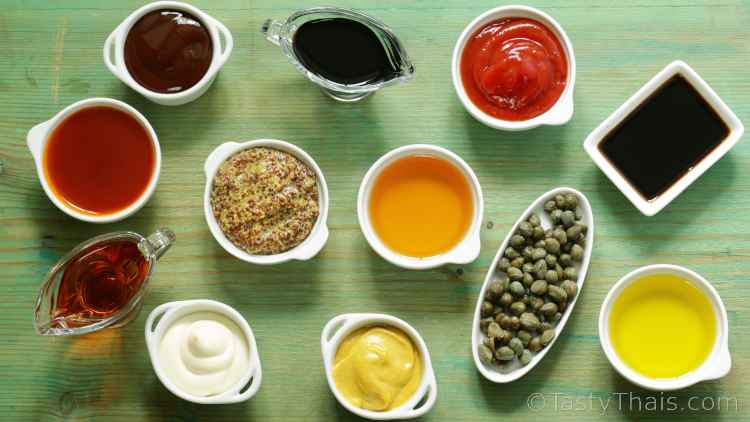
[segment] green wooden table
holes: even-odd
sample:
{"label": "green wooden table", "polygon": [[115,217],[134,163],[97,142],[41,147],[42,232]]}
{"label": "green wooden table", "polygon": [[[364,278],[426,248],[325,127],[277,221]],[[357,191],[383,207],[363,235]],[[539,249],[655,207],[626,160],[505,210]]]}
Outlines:
{"label": "green wooden table", "polygon": [[[264,18],[282,18],[312,3],[290,0],[194,1],[197,5],[224,22],[235,35],[235,53],[210,91],[196,102],[173,109],[152,104],[117,81],[102,64],[101,47],[110,30],[145,1],[1,0],[0,4],[0,382],[0,419],[11,421],[62,420],[176,420],[329,421],[357,419],[337,404],[326,385],[319,348],[319,331],[329,318],[343,312],[386,312],[403,318],[420,330],[429,346],[439,384],[438,404],[423,420],[457,421],[738,420],[750,419],[750,243],[750,143],[743,141],[657,217],[644,218],[591,162],[581,147],[586,135],[649,78],[673,59],[684,59],[705,78],[745,123],[750,125],[750,2],[741,0],[533,1],[561,22],[574,44],[578,66],[575,116],[567,126],[507,134],[484,127],[467,114],[453,93],[449,64],[456,37],[469,21],[498,2],[453,0],[330,0],[326,3],[358,8],[385,20],[402,38],[418,70],[413,83],[388,89],[357,105],[335,104],[304,79],[258,31]],[[494,385],[478,375],[470,356],[470,326],[476,296],[494,252],[519,214],[541,193],[560,184],[579,188],[591,199],[596,221],[596,240],[589,275],[580,302],[561,338],[542,363],[524,378],[509,385]],[[649,263],[674,263],[692,268],[710,280],[722,296],[729,315],[733,369],[728,377],[667,395],[637,389],[614,372],[600,349],[596,326],[599,306],[611,284],[630,270]],[[243,263],[225,253],[210,235],[202,215],[203,160],[221,142],[263,137],[283,139],[298,144],[316,159],[327,177],[331,196],[330,241],[313,261],[263,267]],[[356,194],[361,178],[373,161],[391,148],[411,143],[430,143],[450,148],[472,165],[482,183],[486,205],[482,256],[471,265],[418,272],[400,270],[382,260],[367,246],[356,221]],[[28,129],[74,101],[94,95],[122,99],[144,113],[157,131],[163,151],[162,175],[156,193],[145,208],[123,222],[101,226],[74,221],[55,208],[42,191],[24,138]],[[32,328],[32,307],[40,281],[50,266],[75,244],[97,234],[122,229],[149,232],[159,226],[170,226],[179,237],[173,249],[160,261],[141,315],[125,328],[77,338],[49,338],[36,335]],[[257,337],[264,373],[262,390],[248,403],[223,406],[198,406],[176,399],[156,379],[147,357],[142,332],[147,313],[161,302],[208,297],[234,306],[248,319]],[[672,396],[682,410],[658,411],[648,403]],[[611,399],[605,411],[599,403]]]}

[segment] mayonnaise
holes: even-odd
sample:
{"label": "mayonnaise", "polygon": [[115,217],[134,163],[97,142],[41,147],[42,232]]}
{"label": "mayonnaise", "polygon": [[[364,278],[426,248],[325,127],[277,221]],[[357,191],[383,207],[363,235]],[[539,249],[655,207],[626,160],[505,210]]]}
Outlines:
{"label": "mayonnaise", "polygon": [[413,396],[421,383],[422,375],[422,359],[419,352],[409,336],[399,329],[389,326],[372,326],[359,329],[351,333],[343,340],[336,353],[332,375],[337,388],[347,401],[360,408],[377,411],[386,411],[399,407]]}
{"label": "mayonnaise", "polygon": [[217,395],[225,392],[234,385],[247,373],[250,362],[249,347],[244,333],[233,321],[222,315],[212,312],[197,312],[180,317],[170,325],[162,337],[159,346],[159,361],[168,379],[186,393],[198,396],[206,396]]}

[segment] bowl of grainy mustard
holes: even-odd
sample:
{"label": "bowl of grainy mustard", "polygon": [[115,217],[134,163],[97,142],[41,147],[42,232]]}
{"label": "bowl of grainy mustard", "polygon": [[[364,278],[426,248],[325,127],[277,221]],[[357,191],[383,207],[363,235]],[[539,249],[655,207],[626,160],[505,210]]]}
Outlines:
{"label": "bowl of grainy mustard", "polygon": [[322,249],[328,238],[327,218],[329,202],[329,194],[324,176],[318,165],[305,151],[290,143],[278,140],[261,139],[245,142],[227,142],[217,147],[208,157],[205,163],[206,185],[204,195],[204,212],[209,229],[219,244],[230,254],[244,261],[257,264],[275,264],[293,260],[309,260]]}

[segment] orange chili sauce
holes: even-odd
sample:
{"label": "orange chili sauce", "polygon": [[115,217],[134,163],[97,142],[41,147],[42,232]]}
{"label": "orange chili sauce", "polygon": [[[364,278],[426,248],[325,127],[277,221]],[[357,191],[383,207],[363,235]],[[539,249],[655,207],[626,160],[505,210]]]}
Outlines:
{"label": "orange chili sauce", "polygon": [[51,134],[43,153],[43,165],[45,176],[55,196],[69,207],[85,214],[96,215],[112,214],[128,207],[143,195],[155,170],[155,150],[148,133],[138,120],[121,110],[105,106],[94,106],[77,111],[63,120]]}

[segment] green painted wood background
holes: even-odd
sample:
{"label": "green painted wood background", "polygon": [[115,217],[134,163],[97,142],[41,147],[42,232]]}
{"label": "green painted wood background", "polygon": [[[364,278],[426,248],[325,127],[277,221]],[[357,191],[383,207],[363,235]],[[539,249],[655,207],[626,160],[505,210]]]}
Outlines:
{"label": "green painted wood background", "polygon": [[[229,26],[237,47],[212,89],[196,102],[175,109],[151,104],[116,80],[102,64],[101,49],[108,32],[144,1],[0,0],[0,358],[0,419],[14,421],[49,420],[172,420],[331,421],[356,419],[337,404],[325,384],[318,337],[324,323],[338,313],[376,311],[403,317],[423,333],[430,349],[439,385],[438,403],[424,421],[506,421],[687,420],[747,420],[750,416],[750,280],[750,144],[745,140],[657,217],[645,218],[622,196],[585,155],[581,145],[586,134],[657,71],[676,58],[692,64],[746,123],[750,125],[750,4],[747,0],[532,1],[559,20],[574,43],[578,67],[574,118],[567,126],[516,133],[497,132],[478,124],[463,110],[452,89],[449,64],[454,42],[465,25],[478,14],[500,3],[484,0],[330,0],[325,2],[359,8],[384,20],[399,34],[416,64],[417,76],[413,83],[385,90],[359,105],[332,103],[296,72],[258,30],[266,17],[281,18],[312,3],[292,0],[242,0],[193,2]],[[470,327],[473,305],[486,269],[505,233],[529,202],[545,191],[559,185],[575,186],[589,196],[595,213],[596,241],[589,276],[579,304],[562,337],[544,361],[523,379],[508,385],[494,385],[481,378],[470,359]],[[725,301],[730,321],[733,368],[728,377],[664,396],[636,388],[614,373],[600,349],[595,325],[599,307],[610,285],[630,270],[649,263],[675,263],[695,269],[712,282]],[[203,159],[220,142],[263,137],[285,139],[303,147],[319,162],[331,192],[330,241],[313,261],[266,267],[248,265],[227,255],[211,237],[202,216]],[[420,272],[403,271],[386,263],[370,250],[359,230],[356,217],[356,193],[362,176],[373,161],[392,148],[411,143],[432,143],[453,149],[474,168],[483,186],[486,206],[482,256],[471,265]],[[42,192],[24,139],[28,129],[76,100],[97,95],[128,101],[148,117],[158,134],[163,152],[162,176],[155,195],[141,212],[117,224],[93,225],[71,220],[55,208]],[[125,228],[148,233],[158,226],[170,226],[178,235],[176,246],[160,261],[141,315],[127,327],[78,338],[44,338],[32,332],[32,307],[39,283],[50,266],[75,244],[97,234]],[[198,406],[176,399],[157,381],[146,356],[142,330],[147,313],[161,302],[207,297],[228,303],[243,313],[256,333],[264,370],[263,388],[249,403],[225,406]],[[647,411],[649,400],[672,397],[684,411]],[[529,409],[527,398],[537,392],[548,399],[543,409]],[[599,408],[597,398],[614,400],[605,412]]]}

